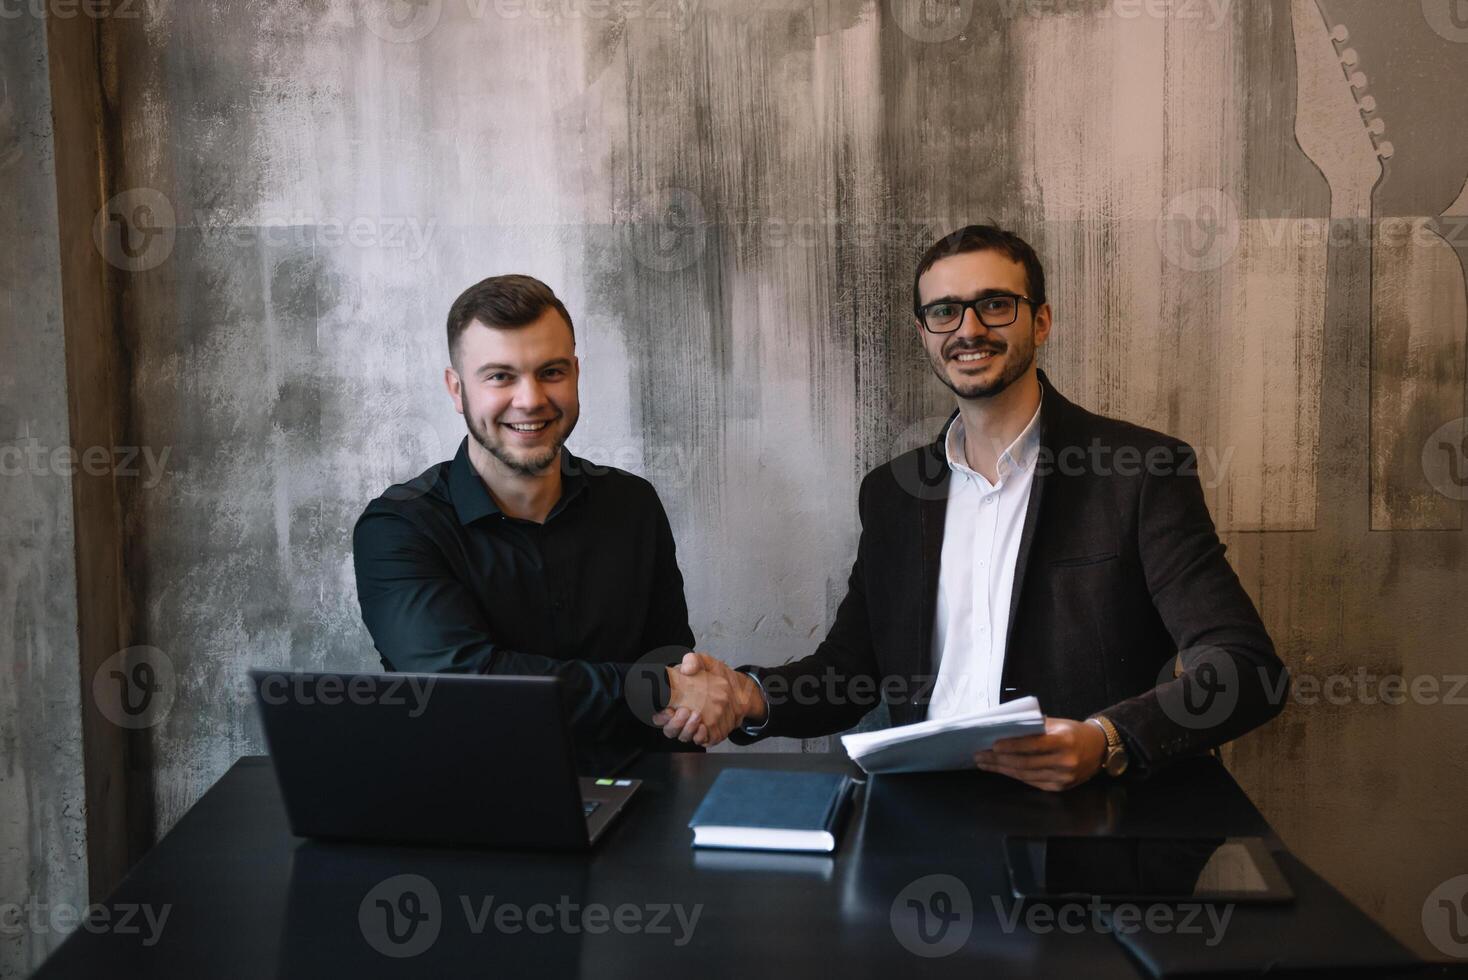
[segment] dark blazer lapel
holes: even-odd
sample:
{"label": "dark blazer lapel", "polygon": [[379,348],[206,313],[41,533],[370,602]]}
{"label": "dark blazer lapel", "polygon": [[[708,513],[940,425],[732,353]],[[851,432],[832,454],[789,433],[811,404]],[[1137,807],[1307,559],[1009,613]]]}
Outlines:
{"label": "dark blazer lapel", "polygon": [[[943,428],[935,442],[926,447],[927,458],[922,460],[925,478],[919,500],[919,512],[921,528],[920,554],[922,595],[920,609],[922,618],[918,629],[919,645],[913,656],[913,670],[921,684],[933,675],[932,649],[943,538],[948,496],[950,472],[947,462],[946,441],[948,431],[958,414],[956,410]],[[913,722],[925,720],[927,715],[927,703],[913,706]]]}
{"label": "dark blazer lapel", "polygon": [[1040,415],[1040,447],[1018,548],[1006,630],[1006,644],[1001,696],[1001,702],[1021,693],[1006,685],[1014,666],[1016,650],[1012,643],[1015,624],[1041,508],[1052,468],[1046,461],[1055,459],[1059,424],[1067,402],[1054,388],[1042,370],[1037,372],[1043,391]]}

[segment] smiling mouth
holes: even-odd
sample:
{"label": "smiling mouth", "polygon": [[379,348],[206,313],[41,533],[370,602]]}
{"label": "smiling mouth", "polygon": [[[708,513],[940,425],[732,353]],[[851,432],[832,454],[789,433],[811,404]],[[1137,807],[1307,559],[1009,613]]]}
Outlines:
{"label": "smiling mouth", "polygon": [[996,356],[998,352],[991,350],[983,351],[968,351],[960,352],[951,359],[963,364],[975,363],[981,363]]}
{"label": "smiling mouth", "polygon": [[538,422],[508,423],[501,423],[513,431],[530,433],[537,432],[544,430],[553,420],[546,420]]}

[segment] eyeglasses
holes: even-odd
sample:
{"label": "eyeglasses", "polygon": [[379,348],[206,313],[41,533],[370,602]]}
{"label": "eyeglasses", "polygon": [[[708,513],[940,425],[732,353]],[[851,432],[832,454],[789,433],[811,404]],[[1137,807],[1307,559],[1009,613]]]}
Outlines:
{"label": "eyeglasses", "polygon": [[992,293],[973,300],[942,300],[916,308],[915,314],[929,332],[936,334],[950,333],[959,329],[966,309],[973,309],[978,320],[986,327],[1004,327],[1016,322],[1020,301],[1029,303],[1033,309],[1037,304],[1028,297],[1018,294]]}

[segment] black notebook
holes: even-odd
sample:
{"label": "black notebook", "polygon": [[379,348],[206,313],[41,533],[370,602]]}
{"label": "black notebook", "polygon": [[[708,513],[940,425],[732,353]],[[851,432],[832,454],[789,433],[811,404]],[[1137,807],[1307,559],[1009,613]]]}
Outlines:
{"label": "black notebook", "polygon": [[848,776],[837,773],[809,773],[733,768],[722,771],[703,799],[689,824],[694,831],[693,847],[826,852],[835,850],[840,821],[855,784]]}

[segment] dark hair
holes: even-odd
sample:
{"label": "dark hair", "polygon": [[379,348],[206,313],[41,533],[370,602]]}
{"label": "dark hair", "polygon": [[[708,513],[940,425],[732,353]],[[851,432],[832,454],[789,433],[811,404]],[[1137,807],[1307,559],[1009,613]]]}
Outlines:
{"label": "dark hair", "polygon": [[528,275],[509,274],[487,278],[466,289],[452,304],[447,321],[447,339],[451,359],[455,356],[459,337],[470,323],[477,320],[488,326],[498,328],[513,328],[525,326],[537,319],[548,308],[556,309],[571,329],[574,342],[574,327],[570,316],[562,302],[546,284]]}
{"label": "dark hair", "polygon": [[990,225],[969,225],[948,234],[932,244],[923,254],[918,263],[913,282],[913,308],[915,312],[921,304],[918,284],[923,274],[941,259],[967,252],[993,250],[1024,266],[1027,294],[1037,307],[1047,302],[1044,272],[1038,257],[1033,248],[1016,234]]}

